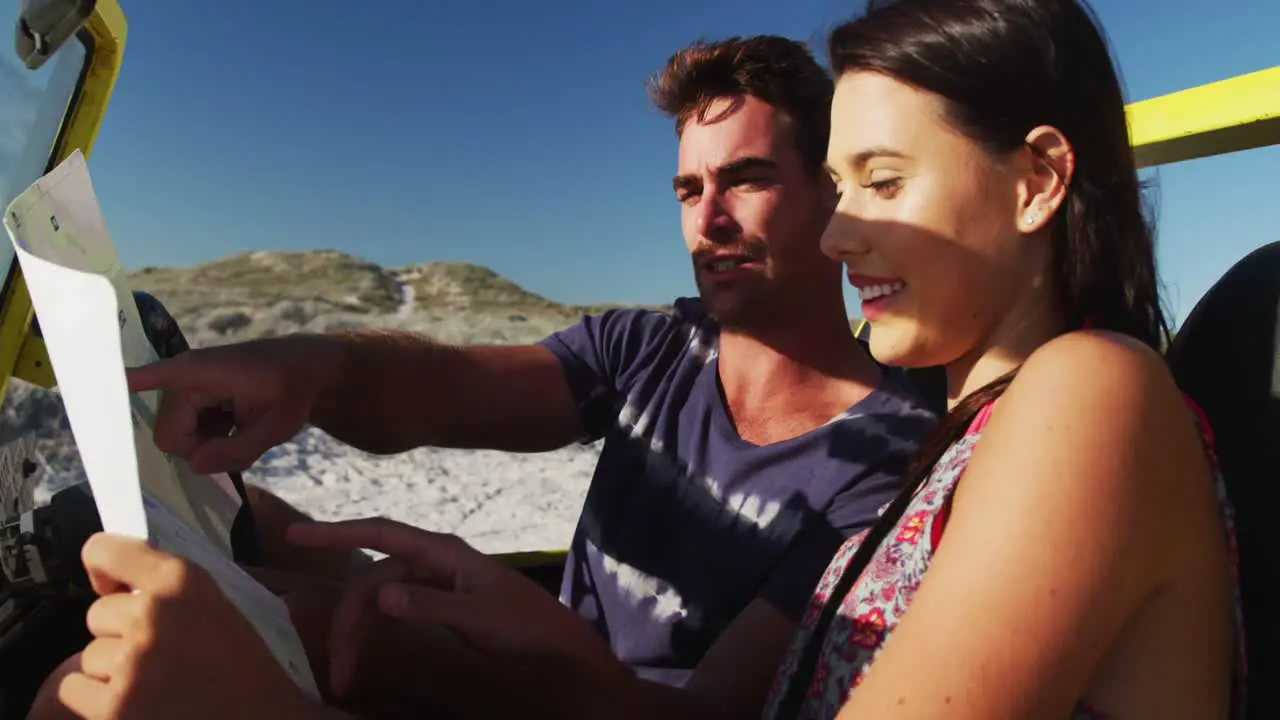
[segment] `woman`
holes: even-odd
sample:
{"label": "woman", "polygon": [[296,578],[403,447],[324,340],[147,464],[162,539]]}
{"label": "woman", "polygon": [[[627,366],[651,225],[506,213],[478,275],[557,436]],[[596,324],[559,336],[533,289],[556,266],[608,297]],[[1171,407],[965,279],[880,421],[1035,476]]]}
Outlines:
{"label": "woman", "polygon": [[839,208],[823,239],[824,251],[846,263],[873,329],[870,348],[880,363],[906,366],[945,366],[952,409],[910,474],[908,487],[869,534],[851,539],[832,561],[775,683],[765,716],[790,718],[1227,717],[1231,707],[1237,631],[1229,512],[1195,421],[1159,355],[1167,330],[1158,300],[1151,231],[1144,219],[1119,82],[1102,35],[1083,5],[1073,0],[904,0],[878,4],[832,33],[828,50],[837,80],[828,163],[840,193]]}

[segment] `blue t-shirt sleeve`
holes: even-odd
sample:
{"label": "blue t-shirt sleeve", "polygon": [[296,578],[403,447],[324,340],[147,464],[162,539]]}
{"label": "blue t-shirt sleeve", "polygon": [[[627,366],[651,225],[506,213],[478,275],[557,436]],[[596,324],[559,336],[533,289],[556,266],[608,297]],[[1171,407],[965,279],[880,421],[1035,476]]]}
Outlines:
{"label": "blue t-shirt sleeve", "polygon": [[597,315],[587,315],[578,323],[543,339],[539,344],[549,349],[559,361],[579,411],[586,441],[594,441],[605,435],[616,420],[622,402],[639,373],[643,372],[649,358],[669,337],[676,323],[671,316],[657,311],[630,309],[612,309]]}
{"label": "blue t-shirt sleeve", "polygon": [[892,500],[901,487],[902,475],[897,472],[877,471],[864,476],[834,497],[825,514],[813,520],[792,543],[764,584],[760,597],[795,623],[800,622],[818,582],[845,540],[871,527],[879,517],[880,510]]}

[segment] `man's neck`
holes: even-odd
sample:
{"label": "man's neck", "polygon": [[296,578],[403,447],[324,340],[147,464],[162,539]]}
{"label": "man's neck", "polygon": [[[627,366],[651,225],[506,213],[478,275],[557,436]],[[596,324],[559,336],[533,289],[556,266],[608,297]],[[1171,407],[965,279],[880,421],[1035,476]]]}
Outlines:
{"label": "man's neck", "polygon": [[820,426],[866,396],[880,383],[880,370],[854,337],[841,303],[834,312],[797,314],[784,324],[749,331],[725,329],[721,334],[718,353],[719,379],[728,410],[742,438],[756,444],[766,444],[797,436]]}

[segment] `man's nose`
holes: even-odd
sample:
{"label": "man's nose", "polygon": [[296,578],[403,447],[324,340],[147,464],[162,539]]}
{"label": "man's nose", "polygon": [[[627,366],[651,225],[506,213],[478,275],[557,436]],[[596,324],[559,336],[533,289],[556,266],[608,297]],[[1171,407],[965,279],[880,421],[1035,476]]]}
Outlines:
{"label": "man's nose", "polygon": [[712,242],[721,243],[730,242],[735,235],[734,230],[736,223],[721,197],[715,194],[709,193],[703,195],[695,210],[695,226],[698,234]]}

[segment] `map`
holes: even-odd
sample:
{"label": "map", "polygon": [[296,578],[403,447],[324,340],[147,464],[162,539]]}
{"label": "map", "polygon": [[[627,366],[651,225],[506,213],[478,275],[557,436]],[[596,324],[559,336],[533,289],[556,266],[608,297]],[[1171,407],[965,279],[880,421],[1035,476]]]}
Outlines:
{"label": "map", "polygon": [[106,531],[146,539],[159,549],[185,558],[207,570],[223,592],[258,631],[269,649],[300,686],[315,698],[319,696],[302,646],[283,601],[254,580],[232,560],[229,534],[241,502],[228,476],[194,474],[180,458],[169,456],[156,448],[152,435],[159,393],[129,394],[124,368],[155,362],[159,358],[145,335],[135,302],[102,217],[83,155],[78,151],[16,198],[5,211],[4,223],[23,272],[75,440],[103,527]]}

